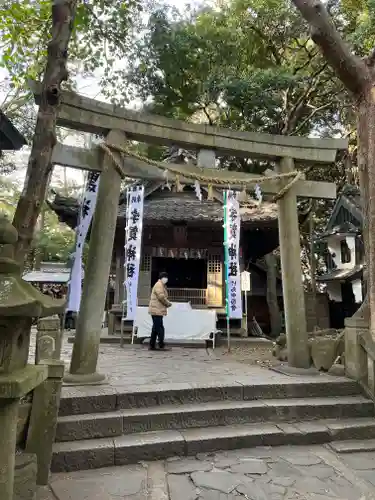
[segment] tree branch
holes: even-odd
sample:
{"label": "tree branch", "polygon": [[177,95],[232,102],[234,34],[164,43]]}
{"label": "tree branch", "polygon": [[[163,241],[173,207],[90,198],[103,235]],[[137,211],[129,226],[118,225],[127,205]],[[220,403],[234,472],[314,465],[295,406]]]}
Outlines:
{"label": "tree branch", "polygon": [[304,18],[310,25],[312,39],[321,49],[326,59],[338,76],[348,90],[357,95],[361,94],[368,82],[370,76],[365,63],[358,57],[354,55],[335,27],[326,9],[320,0],[292,0],[294,4],[301,13]]}
{"label": "tree branch", "polygon": [[16,246],[16,259],[22,266],[31,247],[34,231],[45,197],[52,169],[51,159],[53,148],[56,143],[56,122],[61,92],[61,84],[68,78],[67,63],[69,42],[72,34],[74,17],[78,0],[52,0],[52,18],[51,37],[47,50],[47,62],[42,85],[41,97],[33,141],[26,174],[25,184],[17,205],[13,220],[13,224],[18,231],[19,237]]}
{"label": "tree branch", "polygon": [[306,89],[298,99],[291,110],[286,118],[282,132],[283,136],[289,134],[293,131],[301,113],[306,105],[306,102],[309,98],[311,94],[316,88],[319,82],[319,76],[323,73],[327,66],[327,64],[325,64],[317,70],[311,77],[310,83]]}
{"label": "tree branch", "polygon": [[[302,123],[293,131],[292,131],[290,135],[294,135],[299,133],[308,122],[318,113],[328,108],[333,104],[335,99],[332,99],[332,100],[321,106],[316,108],[310,113],[306,119],[304,119]],[[339,94],[337,93],[333,95],[337,96]]]}
{"label": "tree branch", "polygon": [[271,52],[274,58],[276,64],[282,65],[281,64],[281,58],[279,53],[277,47],[267,35],[262,30],[257,27],[253,25],[249,25],[249,28],[258,35],[261,39],[267,43],[267,47]]}

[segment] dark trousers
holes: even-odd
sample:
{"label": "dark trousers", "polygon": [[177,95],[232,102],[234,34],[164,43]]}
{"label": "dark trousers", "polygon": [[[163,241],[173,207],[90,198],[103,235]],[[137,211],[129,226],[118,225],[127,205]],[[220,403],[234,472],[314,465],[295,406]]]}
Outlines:
{"label": "dark trousers", "polygon": [[156,344],[157,339],[160,347],[161,348],[165,347],[164,346],[164,342],[165,332],[163,322],[163,316],[156,316],[152,316],[153,325],[151,334],[150,345],[151,348],[155,348]]}

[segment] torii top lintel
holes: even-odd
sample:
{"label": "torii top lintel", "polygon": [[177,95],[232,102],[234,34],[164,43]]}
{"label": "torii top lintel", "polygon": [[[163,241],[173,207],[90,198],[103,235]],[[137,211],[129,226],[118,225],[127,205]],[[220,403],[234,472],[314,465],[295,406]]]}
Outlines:
{"label": "torii top lintel", "polygon": [[[101,164],[99,148],[86,149],[57,143],[54,148],[52,159],[53,164],[84,170],[101,172]],[[122,177],[126,177],[134,179],[142,179],[165,182],[165,177],[162,163],[159,167],[147,163],[139,159],[130,156],[126,156],[121,160],[122,166]],[[310,181],[302,179],[296,182],[295,189],[296,196],[304,198],[327,199],[336,199],[336,187],[335,183]],[[258,182],[259,176],[252,174],[240,172],[232,172],[215,168],[215,177],[218,179],[227,179],[233,189],[243,189],[244,184],[253,183],[254,187]],[[192,184],[192,179],[184,176],[184,174],[203,174],[212,175],[213,169],[198,167],[191,164],[178,165],[170,164],[165,164],[180,170],[181,174],[179,181],[182,184]],[[261,184],[262,191],[267,194],[277,194],[291,179],[285,179],[276,181],[270,177],[265,176]],[[209,186],[209,182],[200,181],[201,185]],[[175,174],[171,174],[171,181],[175,178]]]}
{"label": "torii top lintel", "polygon": [[288,136],[274,135],[235,131],[227,128],[221,128],[169,119],[164,117],[126,110],[124,108],[81,96],[75,93],[66,91],[62,93],[61,102],[58,115],[58,125],[81,131],[104,135],[114,128],[124,131],[130,139],[139,141],[164,145],[177,145],[192,149],[208,149],[213,150],[219,154],[240,157],[253,157],[274,160],[284,157],[292,157],[296,162],[311,163],[331,163],[335,161],[338,150],[347,149],[349,141],[342,139],[312,139]]}

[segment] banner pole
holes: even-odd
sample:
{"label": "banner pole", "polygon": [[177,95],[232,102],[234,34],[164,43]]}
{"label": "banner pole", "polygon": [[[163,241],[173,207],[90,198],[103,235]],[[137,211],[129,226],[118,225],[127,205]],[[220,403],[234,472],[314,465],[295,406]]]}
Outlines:
{"label": "banner pole", "polygon": [[228,242],[228,209],[227,205],[228,201],[228,191],[224,191],[224,244],[225,278],[226,316],[227,320],[227,342],[228,354],[230,351],[230,329],[229,306],[229,265]]}
{"label": "banner pole", "polygon": [[[139,271],[142,263],[143,243],[143,226],[144,212],[145,190],[144,186],[143,184],[141,189],[142,195],[142,211],[141,215],[140,236],[140,249],[139,262],[138,273]],[[136,305],[136,311],[135,316],[133,322],[132,334],[132,338],[131,342],[133,346],[134,340],[137,329],[135,325],[135,320],[137,315],[138,303],[138,292],[139,278],[139,274],[138,276],[137,288]]]}
{"label": "banner pole", "polygon": [[130,209],[130,191],[127,187],[126,194],[126,204],[127,202],[125,224],[126,224],[125,231],[125,241],[124,250],[125,254],[124,265],[124,281],[123,286],[124,292],[124,296],[122,305],[121,327],[120,332],[120,347],[123,348],[124,346],[124,326],[125,310],[125,306],[127,302],[127,289],[126,285],[127,281],[127,275],[126,254],[128,230],[128,213]]}

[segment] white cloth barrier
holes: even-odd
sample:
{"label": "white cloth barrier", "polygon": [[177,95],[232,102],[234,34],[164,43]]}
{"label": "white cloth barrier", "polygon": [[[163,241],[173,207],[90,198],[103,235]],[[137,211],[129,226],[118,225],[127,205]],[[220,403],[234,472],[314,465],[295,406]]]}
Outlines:
{"label": "white cloth barrier", "polygon": [[[193,309],[187,304],[178,304],[174,303],[168,311],[168,315],[164,317],[165,339],[184,340],[205,340],[210,338],[210,334],[215,334],[217,331],[216,326],[217,316],[215,310],[203,310]],[[150,337],[152,328],[152,319],[148,312],[148,307],[137,307],[136,315],[134,323],[135,334],[140,338],[145,338]]]}

